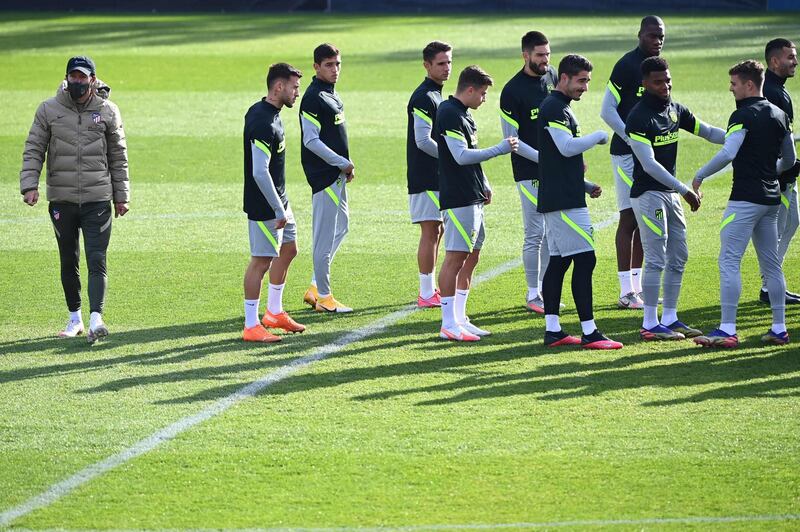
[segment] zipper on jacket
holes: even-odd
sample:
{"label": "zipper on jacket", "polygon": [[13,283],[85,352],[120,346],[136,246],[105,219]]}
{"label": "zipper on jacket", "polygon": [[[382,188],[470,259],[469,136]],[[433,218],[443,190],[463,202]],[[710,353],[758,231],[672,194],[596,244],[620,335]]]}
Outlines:
{"label": "zipper on jacket", "polygon": [[76,104],[76,109],[78,112],[78,131],[77,154],[77,161],[78,169],[77,167],[78,179],[78,205],[81,206],[83,197],[82,192],[82,133],[81,129],[82,119],[82,112],[78,109]]}

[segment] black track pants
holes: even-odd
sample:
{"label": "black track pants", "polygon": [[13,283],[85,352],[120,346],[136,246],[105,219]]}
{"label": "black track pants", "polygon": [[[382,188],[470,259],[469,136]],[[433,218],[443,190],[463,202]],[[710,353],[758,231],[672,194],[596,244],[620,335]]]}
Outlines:
{"label": "black track pants", "polygon": [[79,245],[79,230],[83,232],[84,246],[88,269],[90,312],[102,313],[107,287],[106,255],[111,233],[112,207],[110,202],[97,202],[78,204],[53,202],[48,205],[59,249],[62,284],[68,309],[75,312],[81,308],[81,289],[79,271],[80,250]]}

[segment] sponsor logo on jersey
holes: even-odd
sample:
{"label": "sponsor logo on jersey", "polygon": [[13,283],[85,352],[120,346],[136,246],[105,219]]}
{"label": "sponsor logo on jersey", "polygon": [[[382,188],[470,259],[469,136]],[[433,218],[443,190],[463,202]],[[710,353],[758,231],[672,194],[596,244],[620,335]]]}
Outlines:
{"label": "sponsor logo on jersey", "polygon": [[637,91],[637,93],[636,97],[638,98],[642,96],[645,90],[643,86],[640,86]]}
{"label": "sponsor logo on jersey", "polygon": [[536,120],[538,118],[539,110],[538,108],[533,108],[535,109],[531,109],[530,115],[530,119],[532,120]]}
{"label": "sponsor logo on jersey", "polygon": [[656,135],[654,138],[653,145],[656,146],[664,145],[673,143],[678,141],[679,134],[678,130],[673,132],[662,135]]}

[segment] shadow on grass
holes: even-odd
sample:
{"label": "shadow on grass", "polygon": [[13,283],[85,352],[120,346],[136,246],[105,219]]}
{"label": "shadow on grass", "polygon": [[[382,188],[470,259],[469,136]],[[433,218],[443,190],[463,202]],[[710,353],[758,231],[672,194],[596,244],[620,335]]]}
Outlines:
{"label": "shadow on grass", "polygon": [[[321,39],[332,33],[344,33],[377,25],[389,28],[397,24],[404,24],[408,14],[341,14],[331,15],[275,14],[160,14],[156,15],[140,14],[105,15],[97,17],[59,13],[28,14],[24,13],[5,13],[4,31],[0,35],[0,49],[9,52],[60,47],[67,43],[79,43],[86,48],[119,44],[130,48],[243,41],[262,38],[266,35],[292,38],[304,33],[319,33]],[[667,51],[707,49],[710,42],[717,51],[740,42],[761,42],[765,36],[763,26],[739,24],[733,32],[730,25],[718,22],[719,16],[715,14],[694,14],[695,19],[707,18],[709,22],[702,31],[671,36],[667,19]],[[556,47],[564,53],[581,52],[586,53],[623,52],[636,46],[637,18],[631,17],[630,32],[619,32],[616,27],[608,29],[609,34],[560,39]],[[343,52],[354,59],[387,62],[419,61],[419,50],[389,50],[386,46],[370,49],[367,53]],[[427,15],[432,24],[440,20],[462,25],[483,25],[487,22],[505,20],[514,14],[497,15],[451,14]],[[518,46],[503,48],[459,48],[459,55],[476,59],[506,59],[519,56]],[[797,15],[787,14],[773,17],[772,25],[790,27],[800,19]],[[581,14],[583,20],[598,19],[598,24],[608,20],[610,14]],[[29,23],[42,23],[41,27],[31,28]],[[16,30],[14,23],[22,23]]]}
{"label": "shadow on grass", "polygon": [[[89,345],[84,337],[65,339],[54,337],[38,338],[0,343],[2,357],[35,360],[34,356],[53,355],[63,358],[64,362],[39,366],[29,366],[0,372],[0,384],[10,382],[87,372],[128,365],[156,366],[161,367],[173,364],[180,364],[214,355],[246,351],[257,359],[253,362],[191,369],[112,381],[86,391],[116,391],[130,387],[159,382],[230,377],[241,372],[282,365],[302,351],[326,345],[342,335],[341,328],[349,331],[349,323],[367,316],[382,315],[397,308],[382,305],[360,309],[352,315],[326,316],[310,310],[301,310],[293,313],[295,318],[309,327],[309,331],[300,335],[292,335],[283,342],[267,345],[242,342],[240,335],[242,324],[241,318],[113,332],[108,338],[94,345]],[[315,325],[335,319],[339,330],[320,333],[313,332]],[[126,354],[131,349],[142,351],[135,354]]]}
{"label": "shadow on grass", "polygon": [[[542,346],[543,318],[516,307],[472,316],[474,322],[490,329],[499,324],[520,323],[514,330],[495,334],[474,346],[441,341],[437,336],[439,313],[434,310],[423,311],[426,319],[406,320],[390,324],[365,342],[357,341],[329,354],[329,358],[359,357],[357,367],[289,376],[263,393],[273,395],[285,395],[373,380],[380,391],[353,397],[358,402],[425,395],[426,399],[415,404],[422,407],[527,395],[546,401],[596,396],[611,392],[644,388],[674,389],[676,398],[646,402],[644,406],[662,406],[715,399],[800,396],[800,378],[790,375],[798,371],[797,350],[790,347],[762,347],[757,338],[742,338],[741,349],[729,351],[704,350],[687,341],[652,344],[634,354],[627,350],[586,355],[586,362],[574,358],[581,348],[549,349]],[[237,335],[241,325],[240,319],[122,332],[114,335],[116,343],[146,344],[194,337],[196,341],[131,355],[113,356],[0,372],[0,383],[96,370],[127,364],[158,366],[161,371],[149,375],[111,379],[99,385],[81,389],[80,393],[114,392],[154,384],[206,380],[232,380],[242,373],[281,367],[300,356],[312,354],[341,341],[350,331],[348,316],[337,316],[342,328],[313,334],[313,324],[330,318],[308,310],[295,313],[299,320],[311,325],[310,331],[280,344],[268,346],[243,344]],[[639,312],[604,309],[597,323],[606,334],[629,344],[638,342]],[[252,350],[255,360],[165,371],[166,366],[242,349]],[[197,393],[161,401],[166,404],[215,400],[235,392],[253,379],[248,375],[245,379],[207,388]],[[709,306],[683,311],[682,320],[705,329],[715,326],[719,317],[719,306]],[[62,345],[63,339],[40,339],[0,344],[2,350],[20,355]],[[765,330],[770,321],[769,309],[755,303],[742,303],[739,314],[740,321],[755,326],[763,321]],[[497,364],[527,358],[542,357],[542,362],[530,371],[510,372]],[[413,360],[383,364],[379,355],[398,349],[412,351]],[[415,386],[417,376],[440,375],[449,381],[426,386]],[[392,307],[378,306],[358,312],[383,316],[405,305]],[[203,340],[205,336],[230,330],[230,338]],[[569,325],[576,319],[568,310],[563,321]],[[380,382],[389,378],[392,387],[380,390]],[[65,353],[86,351],[85,344],[82,349],[65,348]],[[560,352],[566,355],[567,361],[557,362]],[[408,378],[397,388],[397,378]],[[97,347],[109,350],[108,344]]]}

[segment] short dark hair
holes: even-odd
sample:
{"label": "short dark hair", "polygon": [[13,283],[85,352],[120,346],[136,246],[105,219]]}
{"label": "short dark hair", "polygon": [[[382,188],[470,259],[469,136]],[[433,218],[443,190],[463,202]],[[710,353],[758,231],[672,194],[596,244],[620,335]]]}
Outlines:
{"label": "short dark hair", "polygon": [[648,77],[650,73],[657,72],[662,72],[668,70],[669,68],[668,62],[662,57],[658,56],[655,56],[644,59],[641,64],[640,67],[641,72],[644,77]]}
{"label": "short dark hair", "polygon": [[268,90],[272,88],[274,84],[277,80],[288,80],[292,77],[302,78],[302,72],[287,63],[275,63],[270,66],[267,75],[266,81]]}
{"label": "short dark hair", "polygon": [[425,46],[422,52],[423,61],[430,63],[439,53],[444,52],[448,52],[452,50],[452,46],[450,44],[437,40],[429,43]]}
{"label": "short dark hair", "polygon": [[546,36],[542,33],[538,31],[528,31],[521,39],[521,47],[522,51],[529,51],[538,46],[542,45],[549,44],[549,41]]}
{"label": "short dark hair", "polygon": [[340,55],[340,51],[332,44],[328,43],[323,43],[318,46],[314,49],[313,56],[315,64],[320,64],[326,59]]}
{"label": "short dark hair", "polygon": [[640,32],[646,28],[652,26],[663,26],[664,24],[663,20],[659,17],[654,15],[649,15],[642,18],[640,25]]}
{"label": "short dark hair", "polygon": [[729,75],[735,75],[744,81],[750,80],[759,88],[763,86],[764,78],[764,66],[759,62],[755,60],[746,60],[738,63],[729,70]]}
{"label": "short dark hair", "polygon": [[765,59],[768,64],[772,57],[776,55],[784,49],[782,48],[796,48],[795,44],[791,41],[787,39],[783,38],[776,38],[771,40],[766,44],[765,51]]}
{"label": "short dark hair", "polygon": [[459,78],[456,92],[461,92],[465,90],[469,87],[480,88],[493,85],[493,79],[486,72],[476,65],[470,65],[463,69],[459,76]]}
{"label": "short dark hair", "polygon": [[577,54],[570,54],[563,57],[559,63],[558,70],[559,79],[563,73],[569,77],[573,77],[583,71],[592,72],[593,66],[587,58]]}

